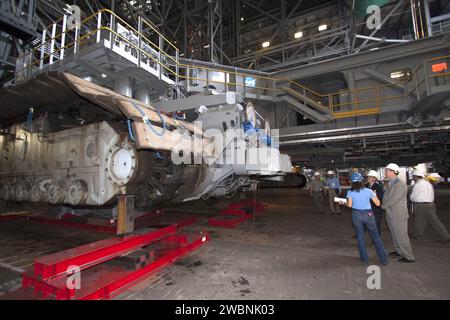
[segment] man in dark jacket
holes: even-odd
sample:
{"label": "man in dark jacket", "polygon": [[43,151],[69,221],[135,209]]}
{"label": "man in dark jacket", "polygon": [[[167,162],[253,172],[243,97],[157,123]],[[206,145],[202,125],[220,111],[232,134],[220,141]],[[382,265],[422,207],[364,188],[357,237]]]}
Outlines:
{"label": "man in dark jacket", "polygon": [[[378,175],[376,171],[375,170],[371,170],[367,173],[367,177],[368,187],[369,188],[374,191],[376,195],[382,204],[382,202],[384,194],[384,189],[382,184],[378,180]],[[372,210],[374,214],[379,235],[381,235],[381,222],[385,213],[381,206],[376,206],[371,200],[371,204]]]}

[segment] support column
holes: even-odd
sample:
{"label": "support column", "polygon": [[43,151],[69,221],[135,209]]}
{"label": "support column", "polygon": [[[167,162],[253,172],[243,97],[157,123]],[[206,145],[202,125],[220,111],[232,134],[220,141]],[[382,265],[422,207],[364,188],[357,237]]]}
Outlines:
{"label": "support column", "polygon": [[118,93],[128,97],[132,97],[132,81],[130,77],[126,76],[120,76],[115,80],[114,85],[114,91]]}
{"label": "support column", "polygon": [[117,235],[123,235],[131,233],[134,231],[135,206],[135,195],[118,195],[117,215],[118,219],[117,220]]}
{"label": "support column", "polygon": [[429,0],[425,0],[423,1],[424,5],[425,19],[426,19],[427,33],[428,37],[430,37],[433,35],[431,22],[431,18],[429,4]]}
{"label": "support column", "polygon": [[148,105],[150,105],[150,96],[149,91],[147,87],[144,87],[137,90],[136,90],[134,98]]}

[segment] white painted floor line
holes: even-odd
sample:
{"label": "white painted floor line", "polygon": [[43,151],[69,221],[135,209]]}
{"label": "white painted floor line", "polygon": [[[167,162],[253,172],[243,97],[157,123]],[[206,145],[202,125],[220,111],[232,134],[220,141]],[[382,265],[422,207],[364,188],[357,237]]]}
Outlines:
{"label": "white painted floor line", "polygon": [[6,268],[16,272],[22,273],[26,270],[18,267],[16,267],[14,266],[6,263],[0,262],[0,267]]}

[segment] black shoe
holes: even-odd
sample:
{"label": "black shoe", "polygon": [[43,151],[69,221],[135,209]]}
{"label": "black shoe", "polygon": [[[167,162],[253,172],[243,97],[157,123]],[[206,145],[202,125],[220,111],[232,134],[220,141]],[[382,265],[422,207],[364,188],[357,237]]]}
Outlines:
{"label": "black shoe", "polygon": [[390,251],[389,256],[400,257],[402,256],[400,255],[395,251],[392,252],[391,253]]}
{"label": "black shoe", "polygon": [[414,260],[410,260],[406,258],[403,257],[398,260],[400,262],[408,263],[412,263],[416,262]]}
{"label": "black shoe", "polygon": [[338,214],[337,212],[337,215],[341,215],[340,211]]}
{"label": "black shoe", "polygon": [[331,215],[334,215],[334,213],[331,213]]}
{"label": "black shoe", "polygon": [[320,214],[324,215],[326,213],[323,212]]}

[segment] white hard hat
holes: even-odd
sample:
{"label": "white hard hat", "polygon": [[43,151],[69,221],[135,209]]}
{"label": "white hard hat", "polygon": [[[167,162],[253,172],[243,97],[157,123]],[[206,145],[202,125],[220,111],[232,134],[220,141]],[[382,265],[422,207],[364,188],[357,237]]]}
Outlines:
{"label": "white hard hat", "polygon": [[437,173],[430,173],[427,177],[427,179],[431,182],[436,183],[440,182],[441,178],[441,176]]}
{"label": "white hard hat", "polygon": [[335,174],[334,173],[334,171],[330,170],[326,173],[329,175]]}
{"label": "white hard hat", "polygon": [[437,173],[430,173],[428,176],[428,177],[436,179],[440,179],[442,177]]}
{"label": "white hard hat", "polygon": [[414,175],[412,176],[425,177],[426,173],[424,170],[420,169],[414,169],[412,173]]}
{"label": "white hard hat", "polygon": [[378,178],[378,176],[377,171],[373,170],[370,170],[367,174],[366,176],[369,177],[373,177]]}
{"label": "white hard hat", "polygon": [[318,171],[317,170],[314,174],[315,176],[320,175],[322,174]]}
{"label": "white hard hat", "polygon": [[398,173],[400,172],[400,168],[397,164],[393,163],[391,163],[387,165],[386,168],[387,169],[389,169]]}

